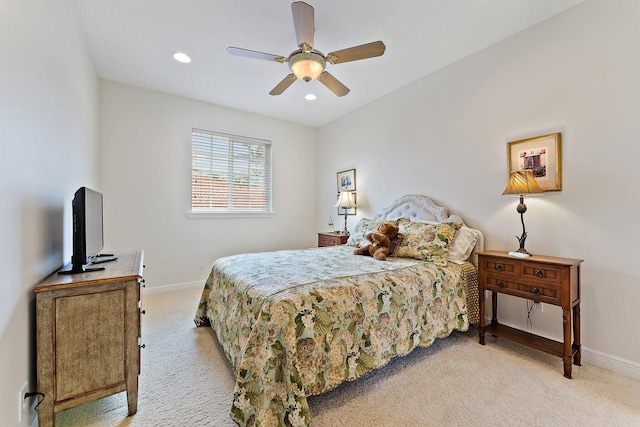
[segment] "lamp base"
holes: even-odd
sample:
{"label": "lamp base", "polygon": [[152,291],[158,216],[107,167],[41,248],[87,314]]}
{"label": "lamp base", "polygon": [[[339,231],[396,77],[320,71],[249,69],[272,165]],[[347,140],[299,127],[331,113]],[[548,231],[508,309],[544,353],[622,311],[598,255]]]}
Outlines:
{"label": "lamp base", "polygon": [[510,256],[520,258],[527,258],[531,256],[528,252],[526,253],[524,252],[512,251],[507,254]]}

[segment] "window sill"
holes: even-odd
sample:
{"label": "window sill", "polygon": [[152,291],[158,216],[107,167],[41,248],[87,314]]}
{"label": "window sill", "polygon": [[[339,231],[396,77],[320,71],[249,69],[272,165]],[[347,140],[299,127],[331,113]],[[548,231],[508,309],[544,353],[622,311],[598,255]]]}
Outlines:
{"label": "window sill", "polygon": [[274,212],[252,212],[242,211],[234,212],[230,211],[224,212],[200,211],[187,211],[186,214],[188,218],[193,219],[221,218],[271,218],[276,216]]}

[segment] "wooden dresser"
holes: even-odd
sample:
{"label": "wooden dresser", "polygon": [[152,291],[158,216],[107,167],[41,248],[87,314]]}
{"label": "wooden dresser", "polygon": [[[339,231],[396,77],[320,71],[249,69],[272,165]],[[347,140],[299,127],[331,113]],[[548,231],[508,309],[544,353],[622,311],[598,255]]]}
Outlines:
{"label": "wooden dresser", "polygon": [[[497,251],[486,251],[478,254],[479,308],[480,322],[479,329],[479,343],[485,345],[485,333],[503,337],[562,358],[564,362],[564,376],[571,379],[572,362],[579,366],[581,362],[580,323],[580,265],[583,260],[536,255],[526,258],[517,258],[509,256],[507,252]],[[563,315],[563,342],[559,342],[500,324],[497,318],[497,297],[499,293],[515,296],[562,307]],[[492,291],[492,314],[491,323],[485,326],[485,290]]]}
{"label": "wooden dresser", "polygon": [[140,286],[143,281],[143,250],[116,253],[117,260],[101,264],[106,270],[69,275],[54,274],[36,287],[37,371],[37,388],[46,396],[38,408],[39,427],[55,426],[55,413],[123,391],[127,392],[128,412],[130,416],[137,412],[138,378],[140,371]]}
{"label": "wooden dresser", "polygon": [[341,245],[346,244],[349,237],[349,234],[333,232],[319,232],[318,235],[318,247]]}

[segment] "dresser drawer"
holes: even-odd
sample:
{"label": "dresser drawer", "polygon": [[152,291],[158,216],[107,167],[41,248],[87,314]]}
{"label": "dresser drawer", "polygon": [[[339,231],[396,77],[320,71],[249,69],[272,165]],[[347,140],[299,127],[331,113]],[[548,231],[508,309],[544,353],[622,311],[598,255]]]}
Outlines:
{"label": "dresser drawer", "polygon": [[525,283],[515,280],[505,280],[494,275],[487,275],[484,282],[487,290],[508,294],[536,301],[544,302],[556,305],[561,305],[561,288],[552,286],[547,284],[535,284]]}

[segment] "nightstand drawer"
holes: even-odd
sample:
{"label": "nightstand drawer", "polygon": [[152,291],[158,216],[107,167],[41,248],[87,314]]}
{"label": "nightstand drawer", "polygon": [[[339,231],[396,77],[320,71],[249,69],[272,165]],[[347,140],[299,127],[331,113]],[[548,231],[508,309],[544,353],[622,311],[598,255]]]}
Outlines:
{"label": "nightstand drawer", "polygon": [[348,240],[349,234],[335,233],[318,233],[318,247],[332,246],[345,244]]}
{"label": "nightstand drawer", "polygon": [[560,286],[562,282],[562,267],[553,266],[545,264],[523,263],[522,266],[522,277],[534,281],[542,281],[548,283],[556,284]]}
{"label": "nightstand drawer", "polygon": [[318,237],[318,245],[320,246],[324,246],[339,245],[340,243],[338,237],[322,235]]}
{"label": "nightstand drawer", "polygon": [[546,285],[537,285],[527,284],[516,281],[505,280],[499,277],[487,275],[485,282],[485,286],[487,290],[508,294],[536,301],[544,302],[556,305],[561,305],[561,295],[560,288]]}
{"label": "nightstand drawer", "polygon": [[514,260],[506,260],[503,258],[492,258],[488,257],[483,259],[484,269],[488,274],[499,275],[503,277],[516,276],[516,278],[519,274],[518,269],[518,262]]}

